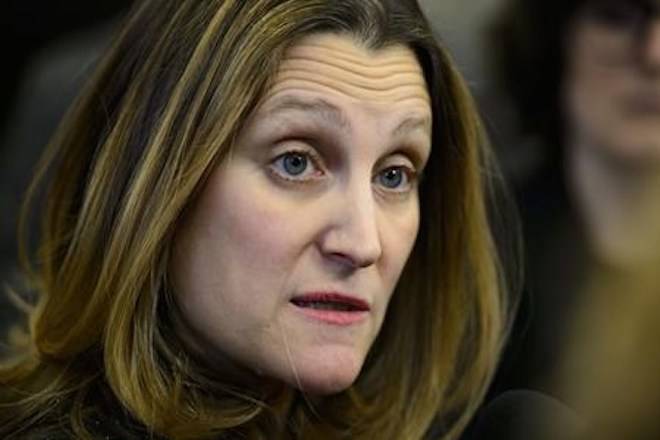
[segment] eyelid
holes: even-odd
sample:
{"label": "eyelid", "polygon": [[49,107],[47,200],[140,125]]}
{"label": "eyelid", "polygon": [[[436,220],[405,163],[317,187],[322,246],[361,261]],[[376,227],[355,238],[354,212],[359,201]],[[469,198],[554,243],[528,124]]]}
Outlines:
{"label": "eyelid", "polygon": [[389,154],[388,157],[402,156],[406,158],[410,163],[418,176],[421,176],[427,165],[430,157],[430,146],[426,147],[413,142],[409,144],[403,144],[403,146]]}
{"label": "eyelid", "polygon": [[[389,196],[400,197],[405,197],[415,190],[418,186],[420,178],[420,174],[413,160],[408,157],[407,155],[399,153],[394,155],[397,156],[404,157],[407,163],[396,162],[392,162],[392,155],[385,159],[372,179],[376,181],[383,173],[393,169],[397,169],[402,170],[407,180],[407,185],[402,188],[388,188],[382,185],[377,185],[381,188],[381,191]],[[387,164],[388,160],[392,163]]]}
{"label": "eyelid", "polygon": [[[276,152],[273,157],[269,160],[268,167],[269,172],[275,177],[287,182],[304,184],[321,178],[327,173],[321,155],[313,148],[300,141],[285,141],[278,144],[274,149]],[[300,177],[286,175],[275,168],[275,163],[289,154],[299,154],[306,157],[312,167],[319,171],[320,176]]]}
{"label": "eyelid", "polygon": [[392,153],[391,153],[381,160],[377,168],[383,170],[395,167],[402,167],[408,169],[416,175],[419,174],[420,169],[423,165],[417,155],[417,154],[410,155],[407,150],[398,150]]}

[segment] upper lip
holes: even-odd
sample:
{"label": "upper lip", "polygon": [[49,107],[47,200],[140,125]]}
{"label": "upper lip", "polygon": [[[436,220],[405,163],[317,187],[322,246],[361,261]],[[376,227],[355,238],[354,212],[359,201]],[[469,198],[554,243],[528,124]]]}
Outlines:
{"label": "upper lip", "polygon": [[357,311],[369,311],[371,308],[368,302],[353,295],[341,292],[331,291],[333,292],[326,292],[319,291],[315,292],[309,292],[292,298],[291,302],[297,305],[304,303],[321,302],[336,303],[349,306]]}

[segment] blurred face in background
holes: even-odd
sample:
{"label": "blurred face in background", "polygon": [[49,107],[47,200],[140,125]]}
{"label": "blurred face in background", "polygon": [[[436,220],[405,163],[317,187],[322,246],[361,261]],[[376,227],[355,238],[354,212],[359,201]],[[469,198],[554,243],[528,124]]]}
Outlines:
{"label": "blurred face in background", "polygon": [[635,163],[660,163],[660,28],[659,3],[652,0],[589,0],[579,9],[570,32],[565,42],[566,67],[564,89],[564,102],[569,140],[593,148],[615,159]]}

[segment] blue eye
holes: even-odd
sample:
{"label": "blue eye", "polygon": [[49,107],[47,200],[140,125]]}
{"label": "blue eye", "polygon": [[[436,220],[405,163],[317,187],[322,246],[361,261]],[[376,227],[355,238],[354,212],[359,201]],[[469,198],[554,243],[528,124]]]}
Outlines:
{"label": "blue eye", "polygon": [[303,173],[307,169],[308,165],[308,158],[304,155],[300,153],[286,153],[281,157],[282,163],[282,167],[286,173],[293,176],[297,176]]}
{"label": "blue eye", "polygon": [[378,174],[377,179],[379,184],[389,190],[405,191],[411,184],[408,172],[402,167],[390,167]]}
{"label": "blue eye", "polygon": [[304,151],[288,151],[276,157],[270,164],[270,171],[282,179],[293,181],[307,181],[321,176],[323,173],[317,164],[318,162],[314,157],[312,152]]}

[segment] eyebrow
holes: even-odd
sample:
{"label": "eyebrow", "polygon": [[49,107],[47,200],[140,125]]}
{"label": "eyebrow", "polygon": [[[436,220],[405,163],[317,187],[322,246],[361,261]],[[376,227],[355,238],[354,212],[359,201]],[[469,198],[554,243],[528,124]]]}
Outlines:
{"label": "eyebrow", "polygon": [[429,133],[431,132],[431,120],[429,117],[407,116],[392,132],[394,136],[398,136],[406,134],[413,131],[419,130],[423,130]]}
{"label": "eyebrow", "polygon": [[308,100],[290,96],[286,96],[276,100],[275,104],[270,107],[266,113],[270,115],[290,110],[302,111],[322,118],[341,128],[345,131],[350,132],[352,127],[345,115],[339,108],[323,99],[319,98]]}
{"label": "eyebrow", "polygon": [[[285,96],[276,100],[274,104],[267,109],[266,114],[270,115],[289,110],[295,110],[313,114],[322,118],[350,133],[352,126],[350,122],[343,111],[333,104],[321,98],[309,99],[303,99],[292,96]],[[392,132],[393,136],[401,136],[413,131],[421,129],[430,133],[431,129],[431,119],[428,117],[422,117],[415,115],[410,115],[400,122]]]}

